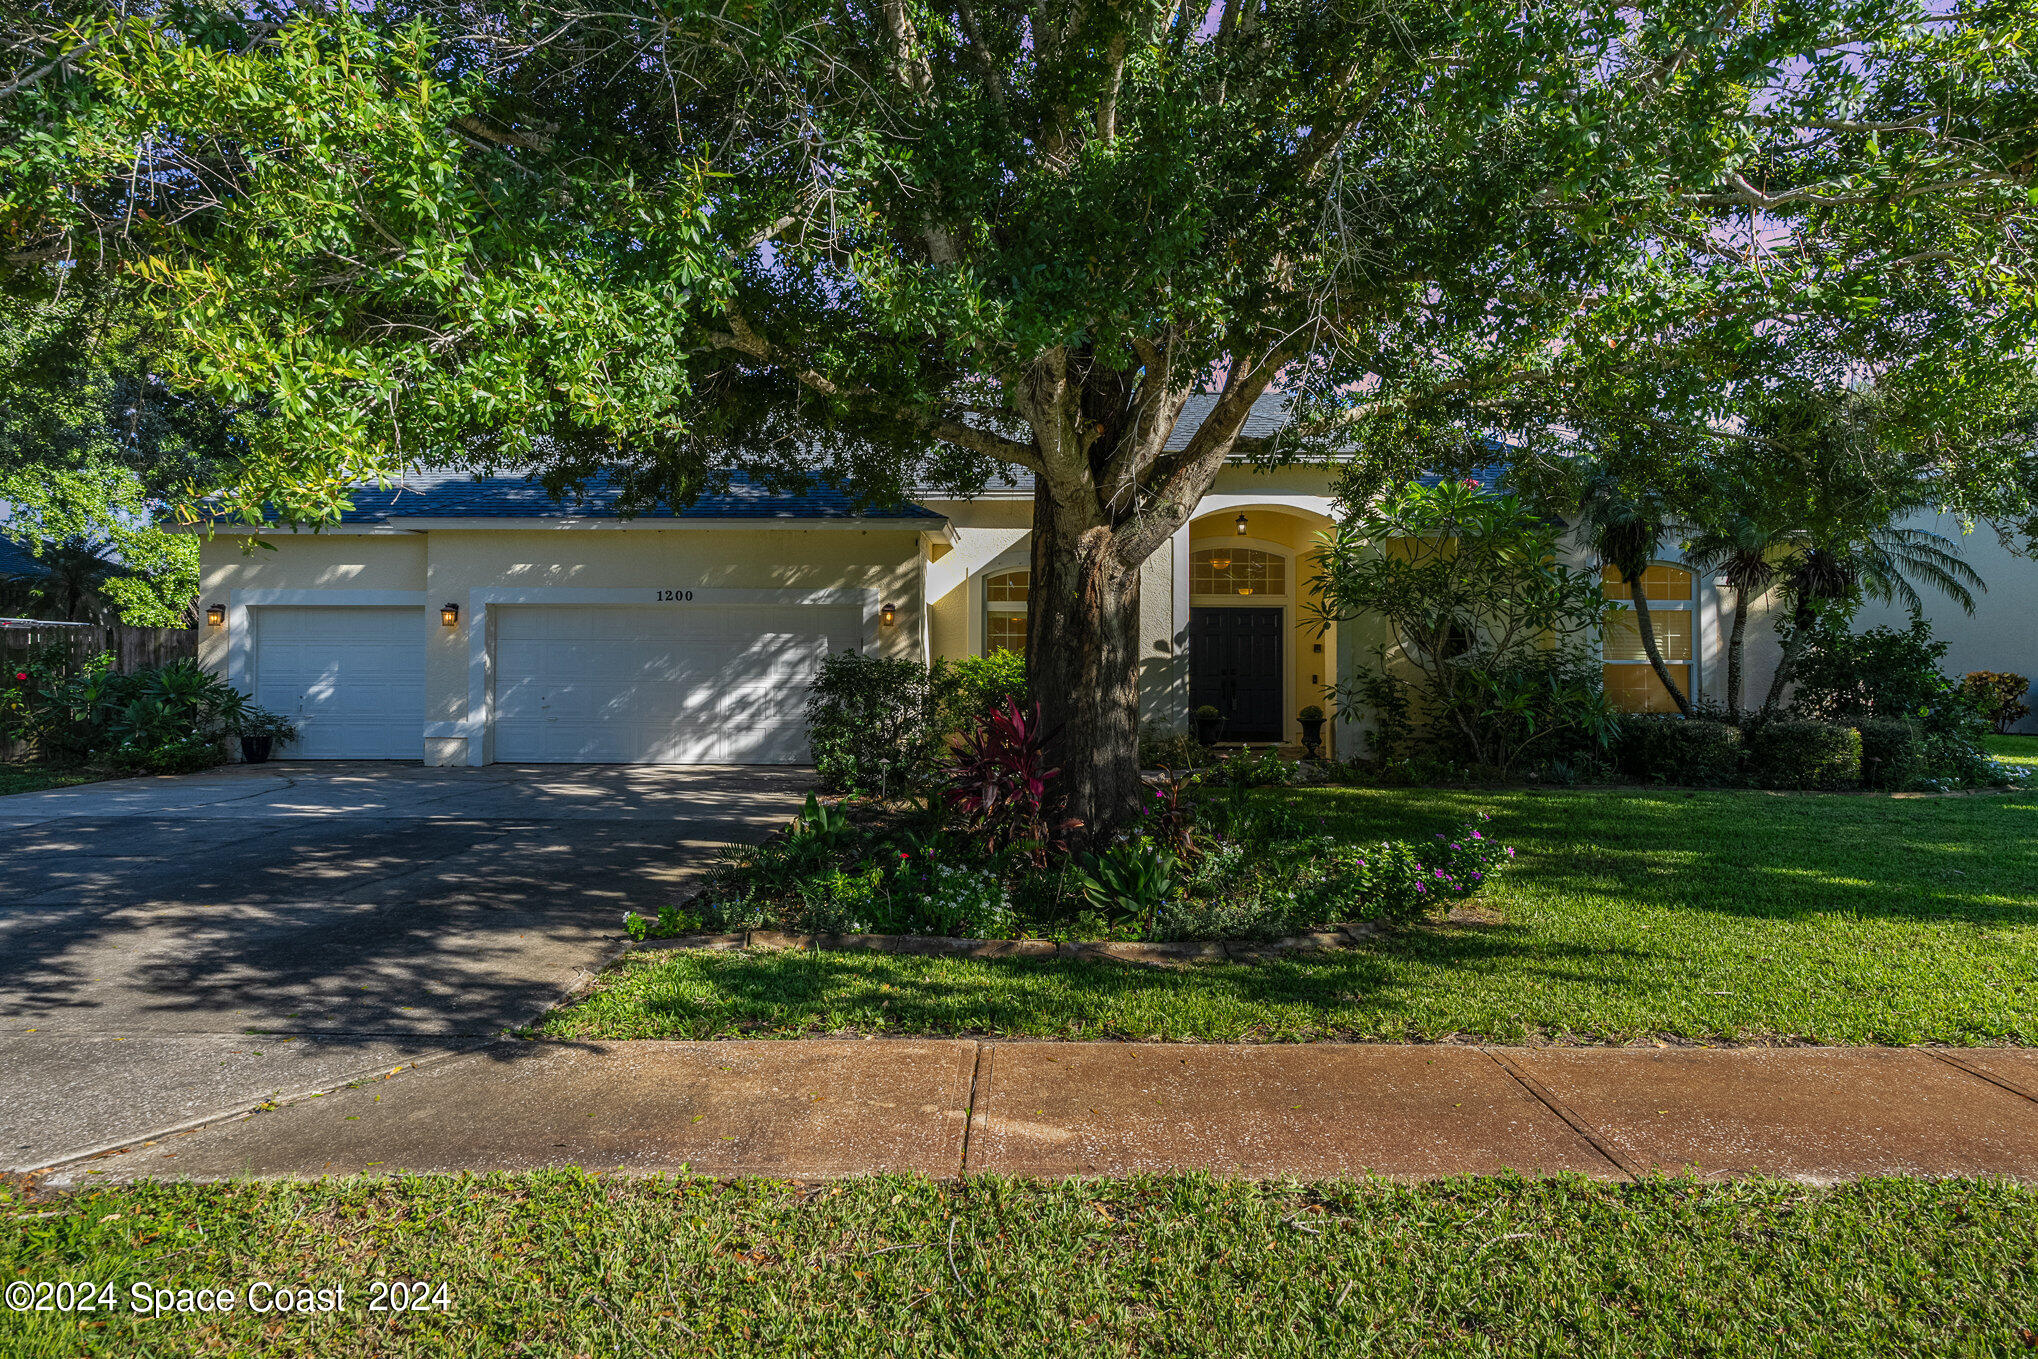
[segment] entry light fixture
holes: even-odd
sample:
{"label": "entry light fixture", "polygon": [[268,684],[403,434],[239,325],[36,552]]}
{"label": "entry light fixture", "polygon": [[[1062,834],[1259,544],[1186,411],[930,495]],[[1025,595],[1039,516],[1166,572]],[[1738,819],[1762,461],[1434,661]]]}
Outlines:
{"label": "entry light fixture", "polygon": [[1213,555],[1209,560],[1209,564],[1214,571],[1221,572],[1228,571],[1232,563],[1232,558],[1222,555]]}
{"label": "entry light fixture", "polygon": [[1240,596],[1249,596],[1254,592],[1253,587],[1247,586],[1240,586],[1237,591]]}
{"label": "entry light fixture", "polygon": [[223,604],[212,604],[207,607],[206,614],[206,619],[209,626],[216,627],[223,626],[226,620],[226,610]]}
{"label": "entry light fixture", "polygon": [[1235,521],[1236,533],[1242,536],[1246,534],[1248,530],[1248,520],[1246,514],[1242,512],[1237,516]]}
{"label": "entry light fixture", "polygon": [[459,607],[456,603],[449,602],[441,606],[440,612],[442,625],[449,628],[457,626],[459,615]]}
{"label": "entry light fixture", "polygon": [[883,626],[890,627],[895,625],[897,620],[897,610],[894,604],[887,602],[880,607],[880,619]]}

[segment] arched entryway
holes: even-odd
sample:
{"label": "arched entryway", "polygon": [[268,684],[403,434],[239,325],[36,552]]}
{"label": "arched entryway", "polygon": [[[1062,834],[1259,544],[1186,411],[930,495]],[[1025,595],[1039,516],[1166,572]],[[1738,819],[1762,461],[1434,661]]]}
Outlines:
{"label": "arched entryway", "polygon": [[1316,574],[1310,561],[1318,535],[1330,521],[1310,511],[1270,504],[1234,504],[1212,509],[1191,522],[1186,559],[1188,615],[1186,625],[1188,708],[1193,712],[1208,705],[1224,715],[1223,741],[1292,745],[1300,739],[1300,710],[1311,704],[1330,709],[1326,688],[1334,682],[1335,645],[1318,629],[1309,606]]}

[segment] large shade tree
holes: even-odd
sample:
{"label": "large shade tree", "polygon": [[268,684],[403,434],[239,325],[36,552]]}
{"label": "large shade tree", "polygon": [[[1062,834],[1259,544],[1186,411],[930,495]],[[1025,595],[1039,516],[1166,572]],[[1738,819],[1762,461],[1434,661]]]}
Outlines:
{"label": "large shade tree", "polygon": [[[1798,4],[1313,0],[786,0],[309,7],[187,3],[41,15],[13,44],[1,159],[16,289],[115,267],[176,323],[183,382],[266,413],[225,493],[242,511],[330,517],[349,482],[422,461],[536,467],[557,484],[612,468],[635,497],[684,500],[729,464],[774,477],[831,475],[873,499],[1030,476],[1035,494],[1029,681],[1057,731],[1071,813],[1098,827],[1126,815],[1134,795],[1139,565],[1181,528],[1227,460],[1307,457],[1332,447],[1374,476],[1469,456],[1474,431],[1703,424],[1693,393],[1798,355],[1797,335],[1866,356],[1976,340],[2013,348],[2031,178],[2029,0],[1978,5],[1950,19],[1909,0],[1799,0]],[[1253,402],[1272,389],[1294,393],[1299,423],[1275,442],[1242,435]],[[1172,437],[1198,389],[1216,398],[1189,438]]]}

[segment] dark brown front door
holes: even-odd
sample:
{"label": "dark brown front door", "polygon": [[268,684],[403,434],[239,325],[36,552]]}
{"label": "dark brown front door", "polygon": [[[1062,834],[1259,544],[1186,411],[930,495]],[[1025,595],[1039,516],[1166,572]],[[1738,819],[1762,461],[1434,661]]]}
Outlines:
{"label": "dark brown front door", "polygon": [[1227,718],[1222,740],[1278,742],[1284,738],[1283,668],[1283,610],[1279,608],[1212,608],[1192,608],[1190,624],[1190,702],[1192,710],[1207,705],[1217,708]]}

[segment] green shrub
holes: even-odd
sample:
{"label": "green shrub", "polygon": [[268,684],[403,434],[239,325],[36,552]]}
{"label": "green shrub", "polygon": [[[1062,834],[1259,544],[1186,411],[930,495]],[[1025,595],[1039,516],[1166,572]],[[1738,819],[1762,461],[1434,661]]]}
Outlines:
{"label": "green shrub", "polygon": [[231,686],[187,659],[125,673],[113,671],[111,657],[103,654],[76,666],[61,648],[49,648],[0,676],[0,737],[26,742],[38,760],[67,764],[99,763],[120,771],[176,773],[217,765],[227,758],[226,739],[243,734],[266,734],[286,743],[296,732],[287,720],[256,706]]}
{"label": "green shrub", "polygon": [[1755,728],[1747,739],[1747,768],[1752,781],[1759,787],[1816,790],[1833,790],[1856,786],[1861,774],[1862,736],[1853,728],[1832,723],[1800,719],[1774,720]]}
{"label": "green shrub", "polygon": [[1027,675],[1023,655],[1003,651],[987,656],[936,660],[932,676],[941,735],[972,730],[981,725],[989,713],[1011,704],[1026,708]]}
{"label": "green shrub", "polygon": [[1631,715],[1621,719],[1617,744],[1617,761],[1621,772],[1632,778],[1698,786],[1727,786],[1742,781],[1742,743],[1740,730],[1724,722],[1671,715]]}
{"label": "green shrub", "polygon": [[806,708],[813,759],[824,787],[837,792],[894,792],[928,785],[933,779],[941,752],[937,694],[927,667],[909,659],[872,657],[846,651],[825,657]]}
{"label": "green shrub", "polygon": [[1907,630],[1876,626],[1859,633],[1850,632],[1844,619],[1824,616],[1807,633],[1792,678],[1792,715],[1822,722],[1855,723],[1869,719],[1907,718],[1919,720],[1929,734],[1974,728],[1980,716],[1975,706],[1939,667],[1949,644],[1933,639],[1928,622],[1915,616]]}
{"label": "green shrub", "polygon": [[1930,759],[1923,725],[1913,719],[1871,719],[1861,722],[1858,728],[1861,750],[1861,780],[1864,787],[1893,791],[1907,789],[1930,776]]}
{"label": "green shrub", "polygon": [[1210,762],[1211,757],[1207,749],[1189,733],[1173,731],[1156,723],[1141,723],[1138,739],[1138,758],[1141,768],[1172,770],[1195,769]]}
{"label": "green shrub", "polygon": [[2032,709],[2022,701],[2032,686],[2027,676],[2007,672],[1977,671],[1965,673],[1960,683],[1960,691],[1985,719],[1992,722],[1997,734],[2005,734]]}

